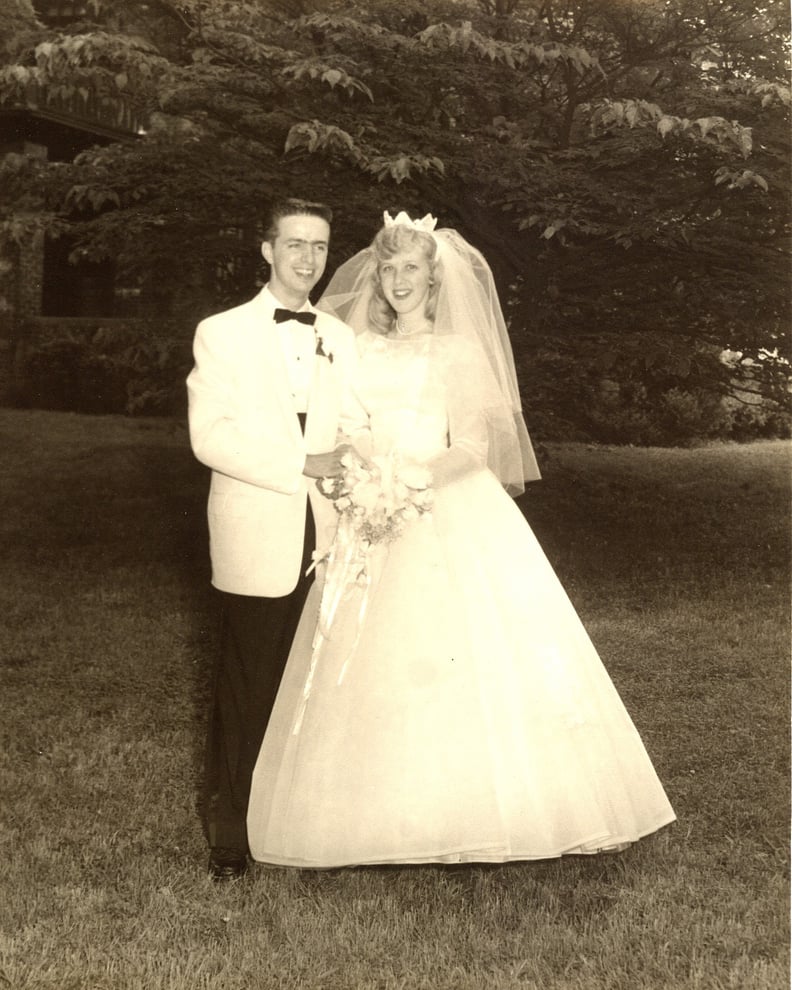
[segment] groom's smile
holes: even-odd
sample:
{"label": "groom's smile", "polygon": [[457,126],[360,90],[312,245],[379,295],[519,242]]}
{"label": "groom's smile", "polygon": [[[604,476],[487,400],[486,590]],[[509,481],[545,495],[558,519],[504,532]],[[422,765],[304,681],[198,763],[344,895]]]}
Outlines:
{"label": "groom's smile", "polygon": [[263,241],[262,254],[271,267],[269,283],[270,289],[280,302],[294,309],[299,309],[307,300],[310,292],[324,273],[327,258],[330,228],[326,221],[313,215],[291,215],[280,220],[276,237],[271,241]]}

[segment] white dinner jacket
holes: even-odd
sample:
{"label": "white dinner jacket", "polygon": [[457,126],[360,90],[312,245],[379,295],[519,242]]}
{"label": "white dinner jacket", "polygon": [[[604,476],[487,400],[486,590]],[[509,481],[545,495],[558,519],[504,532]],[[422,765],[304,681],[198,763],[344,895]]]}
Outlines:
{"label": "white dinner jacket", "polygon": [[303,437],[290,389],[286,362],[272,314],[277,302],[265,288],[251,301],[203,320],[197,327],[194,343],[195,366],[187,378],[190,437],[195,456],[212,470],[208,514],[213,585],[221,590],[243,595],[277,597],[289,594],[298,581],[305,523],[306,495],[310,497],[317,530],[317,550],[328,548],[338,519],[331,503],[317,492],[315,482],[302,475],[306,453],[321,453],[334,449],[343,406],[346,420],[353,421],[358,414],[350,385],[356,361],[354,332],[330,314],[316,311],[315,329],[332,360],[316,355]]}

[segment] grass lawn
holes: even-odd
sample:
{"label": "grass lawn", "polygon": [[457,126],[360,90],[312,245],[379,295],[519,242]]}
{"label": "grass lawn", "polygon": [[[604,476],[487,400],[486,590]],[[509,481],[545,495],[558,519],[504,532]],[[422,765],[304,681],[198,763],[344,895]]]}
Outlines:
{"label": "grass lawn", "polygon": [[0,690],[2,699],[0,769],[0,987],[22,990],[506,990],[784,990],[788,987],[789,445],[779,441],[672,451],[555,445],[541,481],[520,502],[586,624],[646,743],[680,820],[618,856],[464,868],[402,867],[315,872],[256,868],[245,882],[217,888],[205,875],[206,850],[195,807],[209,672],[216,636],[215,604],[210,594],[204,514],[207,474],[191,457],[182,423],[0,410]]}

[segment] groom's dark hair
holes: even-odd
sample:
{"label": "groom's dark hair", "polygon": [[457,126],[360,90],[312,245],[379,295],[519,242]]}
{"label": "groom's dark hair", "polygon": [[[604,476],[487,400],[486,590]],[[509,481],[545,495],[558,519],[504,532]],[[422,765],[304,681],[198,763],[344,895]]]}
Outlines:
{"label": "groom's dark hair", "polygon": [[298,215],[316,216],[331,224],[333,215],[332,210],[327,205],[297,198],[286,198],[273,201],[271,205],[265,228],[264,240],[272,243],[277,237],[280,220],[286,217]]}

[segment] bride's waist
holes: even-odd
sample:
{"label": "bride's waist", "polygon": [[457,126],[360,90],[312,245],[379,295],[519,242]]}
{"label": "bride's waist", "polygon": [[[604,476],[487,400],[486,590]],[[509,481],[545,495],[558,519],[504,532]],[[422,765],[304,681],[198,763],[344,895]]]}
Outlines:
{"label": "bride's waist", "polygon": [[416,459],[428,460],[447,449],[447,426],[444,418],[396,411],[388,411],[371,418],[371,428],[372,444],[376,453],[404,452]]}
{"label": "bride's waist", "polygon": [[406,442],[400,438],[389,442],[386,437],[374,441],[372,451],[375,456],[391,456],[397,458],[405,458],[418,463],[426,463],[447,450],[447,445],[441,442],[427,443]]}

